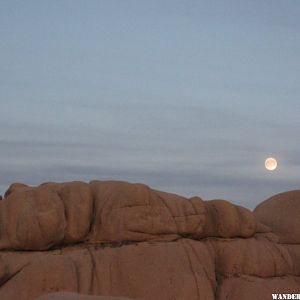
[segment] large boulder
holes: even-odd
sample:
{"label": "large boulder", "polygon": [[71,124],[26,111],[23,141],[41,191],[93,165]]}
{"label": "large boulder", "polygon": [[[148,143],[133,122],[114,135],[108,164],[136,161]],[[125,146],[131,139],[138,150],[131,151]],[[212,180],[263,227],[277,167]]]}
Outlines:
{"label": "large boulder", "polygon": [[300,244],[300,190],[296,190],[292,191],[286,192],[273,196],[260,204],[255,208],[254,213],[257,219],[264,224],[270,227],[273,232],[279,237],[279,242],[289,244]]}
{"label": "large boulder", "polygon": [[81,182],[57,183],[46,183],[36,187],[30,187],[19,184],[13,184],[9,189],[4,200],[0,202],[0,224],[2,231],[0,238],[0,249],[31,250],[44,250],[59,246],[82,242],[95,243],[134,241],[167,240],[172,240],[182,237],[190,237],[194,239],[201,239],[209,237],[220,237],[224,238],[239,237],[248,238],[261,231],[262,225],[256,221],[255,215],[247,209],[222,200],[203,201],[200,197],[187,198],[173,194],[154,190],[143,184],[133,184],[117,181],[93,181],[89,184]]}
{"label": "large boulder", "polygon": [[24,187],[26,188],[17,189],[0,202],[0,224],[1,230],[0,245],[0,249],[32,250],[41,249],[39,250],[48,249],[55,245],[59,244],[63,240],[65,228],[67,225],[63,203],[57,194],[42,188],[38,188]]}
{"label": "large boulder", "polygon": [[280,244],[274,243],[266,239],[251,238],[247,239],[233,238],[235,239],[221,239],[211,240],[210,242],[213,246],[216,258],[216,269],[219,274],[226,275],[237,276],[241,274],[249,275],[264,278],[280,276],[291,273],[293,269],[293,263],[290,255],[286,248]]}
{"label": "large boulder", "polygon": [[207,300],[214,299],[214,292],[216,287],[214,257],[214,253],[208,244],[188,239],[180,239],[173,242],[145,242],[123,245],[100,245],[96,247],[85,245],[69,247],[45,252],[29,253],[12,252],[0,254],[2,265],[2,286],[0,290],[0,299],[33,299],[43,294],[55,291],[67,291],[85,294],[99,295],[124,296],[136,299],[156,299],[160,300],[169,299],[197,299],[197,295],[201,294]]}

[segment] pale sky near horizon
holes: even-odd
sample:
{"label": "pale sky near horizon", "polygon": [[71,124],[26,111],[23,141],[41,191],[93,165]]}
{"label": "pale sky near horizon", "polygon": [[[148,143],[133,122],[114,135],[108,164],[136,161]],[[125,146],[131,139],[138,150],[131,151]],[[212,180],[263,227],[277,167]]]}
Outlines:
{"label": "pale sky near horizon", "polygon": [[[206,199],[221,198],[252,208],[271,195],[300,187],[300,1],[152,1],[65,1],[28,1],[0,0],[0,102],[1,106],[0,129],[0,195],[13,182],[22,182],[35,185],[47,181],[114,179],[145,183],[154,188],[189,196],[198,195]],[[264,167],[264,159],[269,156],[277,157],[279,166],[275,172],[267,172]]]}

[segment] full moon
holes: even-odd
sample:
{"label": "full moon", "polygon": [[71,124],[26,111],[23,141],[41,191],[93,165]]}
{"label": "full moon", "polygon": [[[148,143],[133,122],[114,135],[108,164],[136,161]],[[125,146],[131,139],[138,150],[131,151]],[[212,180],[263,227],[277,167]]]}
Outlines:
{"label": "full moon", "polygon": [[275,158],[271,157],[270,157],[266,159],[265,162],[265,168],[270,171],[272,171],[276,169],[277,167],[277,162]]}

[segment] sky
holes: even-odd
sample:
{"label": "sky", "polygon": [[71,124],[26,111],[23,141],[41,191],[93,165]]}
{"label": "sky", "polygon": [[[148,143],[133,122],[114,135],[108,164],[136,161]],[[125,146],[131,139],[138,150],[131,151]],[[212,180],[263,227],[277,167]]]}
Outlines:
{"label": "sky", "polygon": [[[47,181],[100,180],[113,179],[145,183],[154,188],[189,196],[197,195],[205,199],[225,199],[252,209],[260,202],[277,193],[300,187],[300,1],[255,0],[241,1],[115,0],[79,0],[29,1],[0,0],[0,194],[4,193],[11,182],[19,182],[34,185]],[[264,168],[264,161],[269,155],[278,159],[278,169],[271,173]]]}

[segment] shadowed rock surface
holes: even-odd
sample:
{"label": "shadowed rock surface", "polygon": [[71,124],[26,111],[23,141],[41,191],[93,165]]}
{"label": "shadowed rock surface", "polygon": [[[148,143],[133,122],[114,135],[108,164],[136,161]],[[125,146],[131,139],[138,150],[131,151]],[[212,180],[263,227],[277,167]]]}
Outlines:
{"label": "shadowed rock surface", "polygon": [[143,184],[134,184],[118,181],[91,181],[93,182],[45,183],[37,187],[30,187],[23,184],[12,184],[0,204],[0,299],[24,300],[39,299],[109,300],[108,296],[122,297],[118,299],[172,300],[217,299],[221,300],[254,299],[271,299],[271,293],[300,293],[300,191],[287,192],[273,197],[259,205],[253,212],[224,200],[205,201],[198,197],[187,198],[177,195],[154,190]]}
{"label": "shadowed rock surface", "polygon": [[60,299],[67,300],[131,300],[130,298],[118,297],[102,296],[98,296],[82,295],[77,293],[63,292],[59,292],[57,293],[53,293],[42,296],[37,298],[36,300],[62,300]]}

